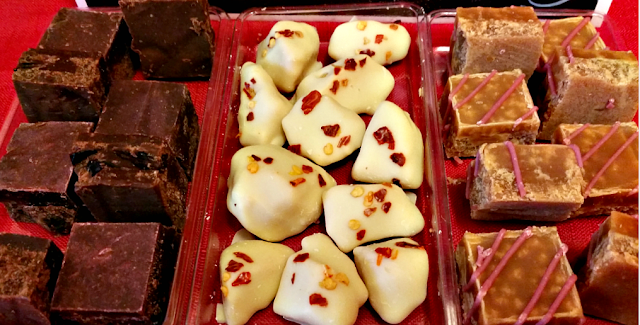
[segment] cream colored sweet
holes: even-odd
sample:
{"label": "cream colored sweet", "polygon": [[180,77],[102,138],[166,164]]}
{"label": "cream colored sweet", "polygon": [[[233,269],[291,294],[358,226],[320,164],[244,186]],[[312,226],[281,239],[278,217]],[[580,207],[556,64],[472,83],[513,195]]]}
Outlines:
{"label": "cream colored sweet", "polygon": [[305,97],[314,90],[332,98],[341,105],[359,114],[364,113],[372,115],[380,103],[386,99],[393,89],[395,82],[393,75],[383,66],[376,62],[366,55],[356,55],[330,64],[304,78],[297,89],[296,95],[298,99]]}
{"label": "cream colored sweet", "polygon": [[383,65],[387,65],[405,58],[408,52],[411,41],[411,37],[405,28],[401,25],[397,23],[382,23],[370,20],[359,20],[341,24],[334,31],[330,39],[328,50],[329,55],[334,59],[338,60],[361,54],[367,54],[378,63]]}
{"label": "cream colored sweet", "polygon": [[327,233],[343,252],[350,252],[356,247],[369,242],[386,238],[402,236],[412,236],[418,233],[424,228],[425,222],[421,212],[400,187],[389,183],[384,184],[360,185],[340,185],[327,190],[323,195],[323,203]]}
{"label": "cream colored sweet", "polygon": [[242,67],[241,71],[240,96],[240,104],[238,112],[239,136],[240,143],[244,146],[264,144],[271,144],[281,146],[285,143],[285,136],[281,124],[283,117],[287,115],[293,106],[277,89],[271,78],[261,66],[247,61]]}
{"label": "cream colored sweet", "polygon": [[366,130],[361,149],[352,169],[352,176],[354,180],[370,183],[381,183],[388,182],[395,183],[406,189],[417,189],[421,184],[423,179],[424,163],[424,148],[422,134],[410,117],[409,114],[393,103],[386,101],[379,105]]}
{"label": "cream colored sweet", "polygon": [[319,91],[313,91],[306,96],[297,101],[293,108],[282,120],[282,127],[290,144],[299,144],[301,155],[310,159],[322,167],[344,159],[360,147],[365,130],[365,124],[358,114],[342,106],[330,97],[320,95]]}
{"label": "cream colored sweet", "polygon": [[230,174],[228,180],[227,206],[229,210],[248,231],[260,238],[268,241],[277,242],[301,232],[308,226],[319,218],[322,213],[322,194],[328,189],[336,185],[335,180],[322,168],[306,159],[278,146],[270,145],[260,145],[241,148],[232,158]]}
{"label": "cream colored sweet", "polygon": [[241,325],[247,323],[254,313],[267,307],[275,297],[287,259],[295,252],[285,245],[255,240],[243,240],[228,247],[221,253],[219,268],[224,317],[225,321],[228,325]]}
{"label": "cream colored sweet", "polygon": [[316,325],[332,324],[337,325],[347,325],[354,324],[357,318],[359,309],[366,301],[368,297],[368,292],[353,263],[349,257],[340,251],[326,235],[318,233],[304,238],[301,243],[302,249],[290,256],[284,270],[273,306],[274,312],[288,320],[301,324]]}
{"label": "cream colored sweet", "polygon": [[366,246],[358,247],[354,250],[354,258],[356,266],[364,281],[369,292],[369,301],[374,309],[385,322],[392,324],[397,324],[401,322],[417,307],[422,304],[426,297],[427,291],[427,282],[429,270],[428,256],[425,249],[412,239],[400,238]]}
{"label": "cream colored sweet", "polygon": [[319,37],[316,28],[308,24],[290,21],[278,21],[271,29],[269,33],[262,42],[259,43],[256,55],[256,63],[262,66],[271,77],[279,90],[286,93],[290,93],[294,91],[302,79],[311,71],[318,68],[316,61],[319,49]]}

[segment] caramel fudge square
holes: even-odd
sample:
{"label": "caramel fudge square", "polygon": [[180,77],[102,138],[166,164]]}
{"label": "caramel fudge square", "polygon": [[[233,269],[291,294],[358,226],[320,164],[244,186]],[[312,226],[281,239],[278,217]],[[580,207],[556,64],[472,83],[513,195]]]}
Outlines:
{"label": "caramel fudge square", "polygon": [[581,192],[584,185],[583,174],[573,149],[563,145],[514,145],[509,142],[494,144],[487,144],[480,147],[476,161],[469,165],[470,187],[468,192],[471,206],[471,219],[496,220],[514,219],[538,221],[560,221],[568,218],[572,212],[578,209],[584,200]]}
{"label": "caramel fudge square", "polygon": [[441,108],[444,112],[445,136],[445,151],[448,157],[470,157],[475,156],[479,146],[485,143],[496,143],[509,140],[518,144],[533,144],[536,138],[540,122],[531,96],[527,87],[524,75],[520,69],[507,72],[497,72],[474,74],[455,75],[450,77],[445,88],[441,103]]}
{"label": "caramel fudge square", "polygon": [[584,49],[603,50],[607,47],[589,18],[579,16],[561,19],[549,19],[545,21],[543,25],[544,37],[544,43],[542,51],[541,62],[542,66],[552,60],[555,55],[555,51],[558,46],[565,48],[569,46],[573,49]]}
{"label": "caramel fudge square", "polygon": [[532,7],[512,7],[501,8],[458,8],[451,43],[451,51],[452,55],[451,66],[454,74],[491,72],[491,70],[506,71],[521,69],[526,75],[527,80],[532,75],[537,65],[542,52],[544,37],[542,26]]}

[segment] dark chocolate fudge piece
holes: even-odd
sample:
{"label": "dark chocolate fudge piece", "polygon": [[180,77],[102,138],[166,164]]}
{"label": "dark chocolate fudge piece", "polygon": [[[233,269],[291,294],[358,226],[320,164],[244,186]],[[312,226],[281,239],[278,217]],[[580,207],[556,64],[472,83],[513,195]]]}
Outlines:
{"label": "dark chocolate fudge piece", "polygon": [[54,18],[38,45],[38,49],[49,50],[73,51],[85,53],[89,56],[101,58],[108,72],[110,80],[117,79],[131,79],[134,74],[134,67],[130,54],[131,37],[122,14],[114,12],[102,12],[62,8]]}
{"label": "dark chocolate fudge piece", "polygon": [[0,324],[7,325],[49,325],[49,310],[51,299],[63,256],[59,249],[49,240],[34,237],[12,234],[0,234]]}
{"label": "dark chocolate fudge piece", "polygon": [[178,239],[174,230],[155,223],[132,224],[78,223],[72,229],[67,251],[53,297],[51,306],[52,320],[62,324],[83,324],[100,325],[113,324],[142,325],[161,324],[166,309],[176,260]]}
{"label": "dark chocolate fudge piece", "polygon": [[139,54],[142,70],[146,77],[155,78],[210,78],[213,60],[212,55],[214,47],[214,34],[210,22],[208,10],[208,4],[206,0],[120,0],[120,5],[133,38],[132,49]]}
{"label": "dark chocolate fudge piece", "polygon": [[56,54],[46,53],[40,50],[30,49],[22,54],[12,77],[17,95],[20,101],[23,110],[29,122],[54,121],[97,121],[106,98],[106,94],[101,69],[100,59],[88,57],[80,53],[73,52],[61,52]]}

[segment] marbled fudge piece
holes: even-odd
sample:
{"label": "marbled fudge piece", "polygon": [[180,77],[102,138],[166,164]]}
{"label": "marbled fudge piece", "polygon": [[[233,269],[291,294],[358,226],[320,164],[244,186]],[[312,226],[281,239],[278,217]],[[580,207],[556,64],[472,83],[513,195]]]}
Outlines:
{"label": "marbled fudge piece", "polygon": [[527,79],[532,75],[538,63],[542,50],[544,39],[542,25],[531,7],[512,7],[501,8],[458,8],[451,42],[452,56],[451,66],[454,74],[491,72],[491,70],[506,71],[521,69],[526,75]]}
{"label": "marbled fudge piece", "polygon": [[543,25],[544,37],[544,42],[542,50],[542,54],[540,59],[542,67],[549,62],[549,59],[553,60],[555,49],[559,46],[564,47],[569,46],[573,49],[586,49],[601,50],[605,49],[606,45],[593,25],[590,21],[592,19],[580,16],[561,19],[549,19],[545,21]]}
{"label": "marbled fudge piece", "polygon": [[450,77],[445,88],[441,101],[441,109],[444,113],[443,121],[445,125],[445,151],[448,157],[464,157],[475,156],[479,146],[485,143],[496,143],[509,140],[519,144],[533,144],[536,138],[540,122],[525,80],[525,76],[520,69],[507,72],[496,72],[476,74],[455,75]]}
{"label": "marbled fudge piece", "polygon": [[638,213],[638,128],[634,122],[612,124],[611,125],[569,124],[561,124],[556,130],[552,142],[562,144],[575,145],[580,152],[584,169],[583,177],[587,185],[584,192],[585,200],[583,204],[572,216],[583,216],[608,214],[614,210],[633,214]]}

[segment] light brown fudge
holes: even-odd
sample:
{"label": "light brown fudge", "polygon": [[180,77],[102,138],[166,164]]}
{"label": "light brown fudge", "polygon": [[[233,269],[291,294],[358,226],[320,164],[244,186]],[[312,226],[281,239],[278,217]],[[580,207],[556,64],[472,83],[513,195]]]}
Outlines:
{"label": "light brown fudge", "polygon": [[[561,221],[567,219],[573,211],[577,210],[583,202],[582,189],[584,182],[575,152],[569,147],[562,145],[514,145],[514,150],[521,176],[524,194],[519,190],[517,173],[515,171],[507,145],[500,143],[482,145],[475,162],[470,165],[471,186],[469,195],[472,219],[487,220],[503,220],[512,219],[542,221]],[[479,164],[475,174],[475,163]]]}
{"label": "light brown fudge", "polygon": [[[523,74],[521,70],[517,69],[512,71],[496,73],[493,77],[490,73],[451,76],[448,81],[441,102],[445,127],[445,150],[447,157],[475,157],[479,146],[485,143],[496,143],[509,140],[518,144],[531,144],[535,143],[540,121],[534,109],[534,104],[525,81],[517,78]],[[498,101],[515,85],[518,80],[517,86],[492,115],[487,115]],[[489,77],[491,77],[488,83],[469,99],[469,96]],[[478,125],[479,120],[483,122]]]}
{"label": "light brown fudge", "polygon": [[533,73],[541,56],[544,39],[542,25],[531,7],[520,7],[488,8],[476,7],[474,8],[458,8],[451,42],[452,56],[451,66],[454,74],[489,72],[494,69],[498,71],[509,71],[515,69],[521,69],[529,79]]}
{"label": "light brown fudge", "polygon": [[[500,233],[485,233],[481,234],[465,233],[456,250],[456,259],[459,274],[458,278],[461,289],[462,308],[466,319],[468,317],[471,324],[484,325],[498,325],[515,324],[520,316],[525,324],[536,324],[549,312],[551,317],[548,324],[580,324],[584,316],[574,282],[575,277],[567,259],[562,252],[565,248],[558,235],[556,227],[534,227],[523,230],[504,231],[504,238],[498,242],[493,257],[487,256]],[[505,258],[506,264],[499,273],[483,298],[476,313],[469,314],[482,286],[486,286],[492,273],[498,269],[498,265]],[[533,309],[527,308],[535,291],[542,281],[545,287],[538,301],[533,303]],[[562,299],[557,310],[549,310],[556,298]],[[488,261],[486,268],[476,277],[472,275],[479,269]],[[549,280],[545,285],[543,277],[549,267]],[[515,253],[506,259],[507,251],[514,247]],[[566,283],[567,295],[558,297]],[[482,258],[478,264],[479,252],[478,247],[482,248]],[[519,248],[517,242],[521,235],[524,240]],[[522,234],[530,230],[531,237]],[[521,316],[526,309],[531,311]]]}
{"label": "light brown fudge", "polygon": [[[638,214],[638,142],[637,138],[631,141],[611,163],[607,168],[603,169],[607,163],[634,133],[638,132],[638,127],[632,122],[616,125],[589,125],[585,126],[581,124],[561,124],[554,134],[553,142],[561,144],[575,144],[579,149],[583,158],[584,172],[583,176],[586,184],[594,182],[592,187],[586,194],[584,204],[571,216],[609,215],[613,210],[634,214]],[[601,176],[596,178],[602,169]],[[606,140],[600,144],[602,139]]]}
{"label": "light brown fudge", "polygon": [[[543,65],[547,63],[548,59],[552,56],[555,51],[556,47],[561,45],[566,41],[567,45],[570,45],[572,49],[582,49],[588,46],[589,49],[598,50],[603,50],[606,46],[604,42],[593,25],[588,19],[584,21],[585,17],[579,16],[569,18],[545,21],[542,28],[546,30],[544,37],[544,42],[541,59]],[[570,35],[578,26],[579,28],[574,35]]]}

